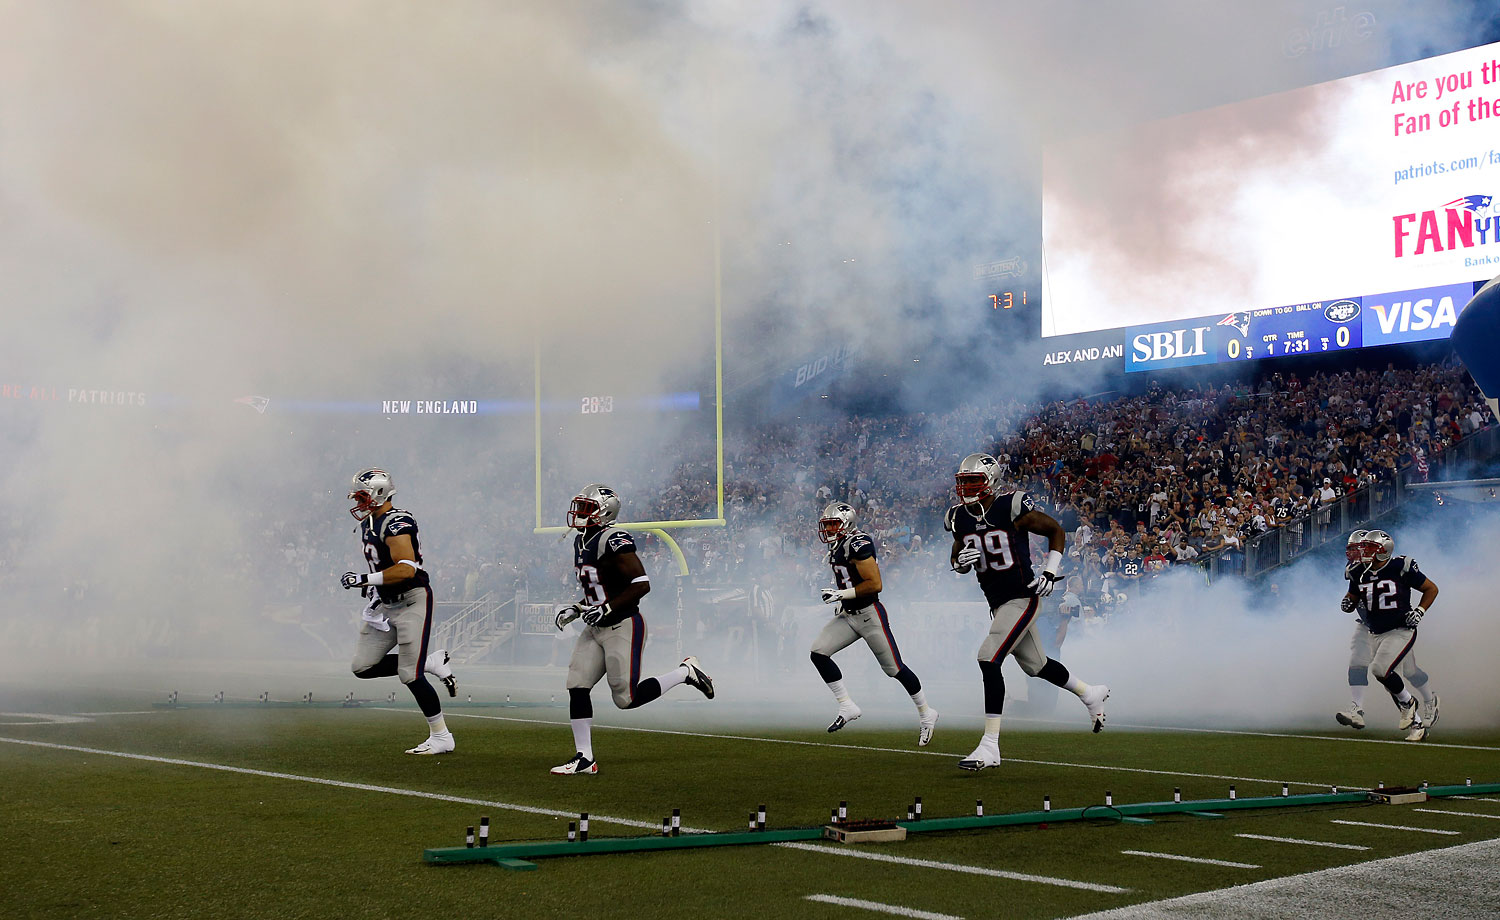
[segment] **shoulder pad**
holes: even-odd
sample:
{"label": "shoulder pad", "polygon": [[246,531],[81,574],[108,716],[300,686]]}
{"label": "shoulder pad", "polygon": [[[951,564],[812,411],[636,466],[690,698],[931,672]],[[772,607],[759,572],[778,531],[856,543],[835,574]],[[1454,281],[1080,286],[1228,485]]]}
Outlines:
{"label": "shoulder pad", "polygon": [[1011,496],[1010,520],[1013,522],[1020,517],[1036,509],[1035,503],[1029,493],[1017,490]]}
{"label": "shoulder pad", "polygon": [[635,552],[636,548],[632,535],[628,532],[618,528],[610,527],[600,536],[601,554],[612,553]]}
{"label": "shoulder pad", "polygon": [[857,531],[851,534],[846,544],[845,550],[851,558],[857,558],[867,550],[873,556],[874,548],[873,538],[863,532]]}
{"label": "shoulder pad", "polygon": [[1413,558],[1401,556],[1402,565],[1401,570],[1402,574],[1414,573],[1420,571],[1419,567]]}
{"label": "shoulder pad", "polygon": [[956,516],[959,511],[959,506],[955,505],[949,508],[945,514],[944,519],[944,530],[951,533],[956,531]]}
{"label": "shoulder pad", "polygon": [[403,510],[393,509],[382,522],[381,531],[383,538],[405,534],[416,533],[418,529],[416,521],[410,513]]}

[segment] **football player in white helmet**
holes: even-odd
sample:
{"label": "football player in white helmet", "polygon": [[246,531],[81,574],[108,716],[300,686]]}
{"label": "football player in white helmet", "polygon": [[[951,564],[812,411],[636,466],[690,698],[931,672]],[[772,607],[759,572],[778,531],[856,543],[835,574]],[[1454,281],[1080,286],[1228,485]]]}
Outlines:
{"label": "football player in white helmet", "polygon": [[[1087,709],[1095,732],[1102,730],[1106,719],[1104,704],[1111,693],[1106,685],[1091,685],[1071,675],[1066,666],[1044,654],[1035,629],[1039,601],[1051,594],[1058,581],[1066,535],[1058,521],[1037,508],[1032,498],[1022,490],[1004,491],[998,462],[987,454],[974,454],[964,459],[954,477],[959,503],[948,509],[944,526],[954,537],[949,561],[955,573],[975,572],[989,606],[992,623],[977,655],[983,679],[985,722],[983,735],[977,748],[957,765],[962,769],[975,771],[1001,765],[998,737],[1005,692],[1001,668],[1006,655],[1013,655],[1026,675],[1039,677],[1078,696]],[[1049,549],[1042,572],[1033,574],[1028,535],[1034,533],[1047,537]]]}
{"label": "football player in white helmet", "polygon": [[647,628],[638,603],[650,590],[650,581],[639,558],[632,534],[614,525],[622,508],[618,494],[607,486],[595,483],[586,486],[572,500],[566,523],[578,531],[574,541],[575,568],[584,598],[556,610],[555,623],[560,630],[576,619],[583,624],[569,664],[567,683],[571,724],[576,751],[573,757],[549,771],[557,775],[591,775],[599,772],[591,741],[592,714],[591,688],[606,677],[616,706],[622,709],[635,708],[654,701],[681,683],[689,685],[711,700],[715,694],[713,680],[690,655],[676,667],[657,677],[641,678],[640,672]]}
{"label": "football player in white helmet", "polygon": [[[1416,627],[1438,595],[1438,587],[1421,572],[1415,560],[1394,555],[1394,540],[1382,530],[1352,532],[1346,546],[1346,578],[1349,588],[1341,602],[1343,612],[1357,614],[1348,674],[1352,703],[1350,710],[1335,714],[1339,723],[1357,729],[1364,729],[1363,695],[1372,665],[1378,678],[1391,694],[1400,713],[1399,727],[1407,731],[1406,740],[1423,741],[1439,713],[1439,696],[1431,689],[1427,673],[1415,664]],[[1421,591],[1418,607],[1410,605],[1410,591]]]}
{"label": "football player in white helmet", "polygon": [[407,686],[428,721],[429,738],[405,753],[429,755],[454,751],[455,741],[445,722],[438,696],[421,671],[433,674],[442,681],[450,696],[456,695],[456,682],[446,650],[428,650],[434,598],[428,574],[423,568],[416,520],[409,512],[392,507],[395,488],[389,473],[375,467],[356,473],[348,498],[355,503],[350,512],[358,521],[368,573],[344,572],[340,582],[345,589],[358,588],[368,599],[351,668],[356,677],[364,679],[396,675]]}
{"label": "football player in white helmet", "polygon": [[899,681],[910,696],[919,714],[918,746],[929,745],[939,713],[928,704],[919,678],[904,663],[891,631],[887,612],[878,595],[883,586],[873,538],[855,527],[855,509],[848,504],[837,500],[825,506],[819,521],[819,537],[829,548],[825,561],[831,566],[836,585],[821,591],[823,603],[839,605],[836,612],[817,637],[811,649],[811,661],[837,701],[840,709],[827,731],[836,732],[862,714],[843,685],[842,673],[831,656],[862,637],[887,675]]}

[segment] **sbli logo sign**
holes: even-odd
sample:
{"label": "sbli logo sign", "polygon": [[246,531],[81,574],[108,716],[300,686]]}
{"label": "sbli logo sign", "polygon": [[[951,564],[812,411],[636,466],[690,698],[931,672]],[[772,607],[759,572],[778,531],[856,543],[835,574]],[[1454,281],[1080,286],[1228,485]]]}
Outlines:
{"label": "sbli logo sign", "polygon": [[1131,329],[1127,338],[1128,345],[1126,367],[1127,371],[1133,371],[1207,363],[1216,360],[1212,350],[1211,325],[1176,326],[1166,325]]}

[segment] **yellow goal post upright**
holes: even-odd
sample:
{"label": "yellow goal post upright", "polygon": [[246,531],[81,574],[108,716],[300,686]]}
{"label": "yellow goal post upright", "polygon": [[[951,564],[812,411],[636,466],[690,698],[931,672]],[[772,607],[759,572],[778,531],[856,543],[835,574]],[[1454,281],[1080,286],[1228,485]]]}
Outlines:
{"label": "yellow goal post upright", "polygon": [[[668,531],[676,529],[718,527],[726,527],[725,510],[723,413],[723,340],[721,240],[717,217],[717,187],[715,193],[713,245],[714,329],[715,485],[715,516],[710,518],[652,521],[621,521],[616,526],[648,533],[660,538],[670,550],[678,566],[676,594],[677,632],[677,655],[682,653],[683,589],[681,579],[689,574],[686,558],[677,542]],[[535,534],[564,534],[572,529],[563,525],[545,525],[543,516],[542,401],[541,345],[539,333],[534,339],[533,365],[534,429],[534,458]]]}

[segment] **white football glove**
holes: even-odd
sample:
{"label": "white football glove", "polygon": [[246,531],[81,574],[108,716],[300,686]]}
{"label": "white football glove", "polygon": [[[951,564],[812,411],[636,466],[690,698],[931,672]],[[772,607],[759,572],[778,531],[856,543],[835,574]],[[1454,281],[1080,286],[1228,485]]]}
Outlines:
{"label": "white football glove", "polygon": [[824,588],[821,592],[822,601],[826,604],[833,604],[852,599],[855,595],[855,588]]}
{"label": "white football glove", "polygon": [[958,552],[955,558],[955,571],[966,573],[983,560],[983,553],[978,547],[966,546]]}
{"label": "white football glove", "polygon": [[1046,597],[1052,593],[1057,582],[1063,580],[1063,576],[1044,571],[1029,583],[1028,588],[1037,598]]}
{"label": "white football glove", "polygon": [[1353,613],[1358,605],[1356,598],[1346,594],[1342,599],[1340,603],[1341,610],[1345,613]]}
{"label": "white football glove", "polygon": [[607,603],[598,605],[582,607],[580,611],[580,617],[584,623],[590,626],[597,626],[610,612],[612,607]]}
{"label": "white football glove", "polygon": [[363,586],[368,583],[368,575],[351,572],[346,572],[340,577],[341,584],[344,589],[350,589]]}
{"label": "white football glove", "polygon": [[1419,605],[1412,609],[1406,614],[1405,619],[1406,626],[1410,628],[1417,628],[1420,622],[1426,613],[1426,609]]}
{"label": "white football glove", "polygon": [[557,609],[555,617],[555,622],[556,628],[560,631],[564,629],[566,625],[579,618],[581,614],[580,606],[576,604],[570,604]]}

